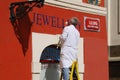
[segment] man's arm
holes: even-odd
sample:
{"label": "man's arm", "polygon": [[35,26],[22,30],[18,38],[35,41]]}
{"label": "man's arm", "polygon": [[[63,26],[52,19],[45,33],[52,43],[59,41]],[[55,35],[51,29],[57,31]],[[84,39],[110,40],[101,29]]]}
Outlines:
{"label": "man's arm", "polygon": [[66,27],[65,27],[59,39],[64,42],[68,36],[68,31]]}
{"label": "man's arm", "polygon": [[59,36],[59,41],[57,47],[57,48],[63,44],[66,39],[68,35],[66,28],[64,28],[64,29],[60,37]]}

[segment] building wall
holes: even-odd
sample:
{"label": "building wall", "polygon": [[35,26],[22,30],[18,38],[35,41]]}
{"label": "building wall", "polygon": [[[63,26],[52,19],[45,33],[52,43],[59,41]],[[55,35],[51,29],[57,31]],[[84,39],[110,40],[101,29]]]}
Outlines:
{"label": "building wall", "polygon": [[[2,3],[0,3],[1,7],[0,8],[1,12],[0,15],[5,15],[0,17],[2,18],[0,21],[1,26],[0,27],[0,39],[1,37],[0,44],[1,53],[0,56],[0,78],[3,80],[32,80],[31,66],[32,60],[32,38],[31,33],[34,32],[40,33],[55,34],[61,34],[62,30],[62,28],[51,27],[51,25],[43,25],[43,26],[38,23],[38,24],[33,23],[33,18],[35,13],[41,14],[42,13],[46,15],[52,15],[58,17],[63,17],[66,19],[67,19],[75,15],[76,16],[79,18],[81,23],[79,31],[81,32],[81,37],[84,38],[84,57],[85,71],[84,80],[108,80],[108,60],[107,43],[106,24],[106,20],[104,15],[104,8],[96,9],[99,7],[95,7],[97,8],[93,10],[88,8],[88,10],[91,10],[91,13],[82,9],[86,7],[81,6],[80,9],[73,10],[76,6],[77,8],[79,7],[75,5],[73,9],[71,9],[68,7],[64,9],[61,7],[57,6],[54,4],[50,5],[47,1],[43,8],[37,9],[39,8],[34,8],[32,12],[29,13],[29,15],[23,16],[25,17],[19,20],[18,19],[16,24],[11,24],[10,19],[9,21],[10,13],[9,9],[11,1],[12,2],[17,2],[14,0],[6,0]],[[84,30],[84,16],[87,16],[93,18],[98,18],[100,21],[100,32],[89,31]],[[96,11],[97,9],[98,13],[93,11]],[[37,19],[40,21],[40,18]]]}
{"label": "building wall", "polygon": [[0,56],[0,79],[3,80],[31,80],[32,76],[31,75],[31,52],[32,54],[31,47],[31,30],[30,26],[31,27],[30,23],[29,18],[28,16],[25,16],[25,18],[19,21],[20,25],[14,25],[14,27],[11,23],[9,17],[10,19],[10,10],[9,12],[10,3],[18,1],[23,1],[21,0],[5,0],[0,3],[1,7],[0,8],[0,19],[1,17],[0,22],[0,51],[1,49]]}
{"label": "building wall", "polygon": [[[105,17],[103,16],[92,14],[81,12],[76,11],[67,9],[59,8],[57,6],[51,5],[53,6],[49,5],[45,5],[44,7],[39,10],[39,12],[37,12],[38,9],[34,10],[32,15],[42,14],[45,15],[49,16],[53,16],[60,19],[62,18],[66,20],[67,19],[75,15],[79,18],[81,23],[80,27],[81,37],[84,38],[84,58],[85,70],[84,79],[88,79],[89,78],[90,80],[97,79],[97,80],[100,78],[98,78],[101,74],[101,76],[103,80],[106,79],[104,80],[108,79],[108,74],[106,74],[108,71],[108,63],[107,54],[108,56],[107,51],[107,46],[104,45],[107,45],[107,40],[105,24]],[[46,25],[43,23],[41,24],[43,25],[37,24],[35,23],[37,22],[41,22],[41,21],[43,22],[43,20],[40,16],[38,21],[34,21],[33,28],[33,32],[41,33],[54,34],[60,34],[62,32],[62,28],[60,26],[58,27],[55,25],[54,27],[49,25],[51,25],[51,20],[50,23]],[[84,16],[86,16],[94,18],[98,18],[100,19],[100,23],[101,29],[100,27],[100,32],[86,31],[85,32],[83,25],[84,27]],[[62,15],[58,15],[61,13],[60,12],[65,14]],[[35,19],[33,18],[33,20],[37,20]],[[36,18],[38,17],[37,15]],[[105,56],[107,57],[102,57]],[[104,74],[104,77],[102,77],[103,76]],[[47,12],[46,10],[47,8]],[[106,69],[105,67],[106,65]],[[97,69],[97,73],[96,71]],[[52,11],[54,12],[51,12]]]}
{"label": "building wall", "polygon": [[113,0],[115,1],[111,0],[105,0],[107,1],[108,15],[107,14],[108,19],[107,17],[108,23],[107,21],[108,27],[108,39],[109,53],[109,76],[110,80],[119,80],[120,78],[119,74],[120,75],[119,71],[120,73],[119,69],[120,71],[119,66],[120,68],[120,53],[119,55],[120,51],[120,23],[119,25],[120,21],[120,1],[118,0]]}
{"label": "building wall", "polygon": [[108,39],[109,53],[110,61],[117,61],[115,60],[119,61],[120,59],[120,54],[119,56],[120,50],[119,51],[120,45],[120,29],[119,31],[120,27],[120,23],[119,25],[120,18],[118,17],[120,17],[119,12],[120,14],[120,7],[119,9],[120,3],[120,1],[118,0],[114,0],[116,1],[108,1]]}
{"label": "building wall", "polygon": [[116,1],[108,1],[108,33],[109,37],[108,35],[109,41],[109,45],[112,46],[116,45],[120,45],[120,37],[119,32],[120,34],[119,26],[118,22],[119,24],[119,4],[118,6],[119,1],[118,3],[119,0],[114,0]]}

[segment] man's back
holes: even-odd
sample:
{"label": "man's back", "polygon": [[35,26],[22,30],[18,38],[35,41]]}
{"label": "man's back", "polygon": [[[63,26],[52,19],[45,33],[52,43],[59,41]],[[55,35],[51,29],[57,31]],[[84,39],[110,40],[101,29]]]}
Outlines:
{"label": "man's back", "polygon": [[77,29],[72,25],[65,27],[65,31],[67,34],[66,38],[64,42],[63,46],[66,46],[76,49],[78,44],[80,35]]}
{"label": "man's back", "polygon": [[80,35],[77,29],[72,25],[68,26],[66,26],[63,31],[63,35],[62,33],[61,37],[64,41],[62,46],[61,49],[61,56],[62,54],[61,58],[63,65],[62,63],[62,67],[70,67],[74,60],[75,62],[77,58],[78,48],[77,49],[78,46]]}

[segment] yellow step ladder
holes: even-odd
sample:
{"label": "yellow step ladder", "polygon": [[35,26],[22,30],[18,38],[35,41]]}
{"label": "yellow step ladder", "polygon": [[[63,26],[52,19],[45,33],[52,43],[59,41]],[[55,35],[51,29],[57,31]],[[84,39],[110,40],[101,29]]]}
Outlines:
{"label": "yellow step ladder", "polygon": [[[76,61],[74,62],[73,63],[70,70],[70,76],[69,80],[80,80],[79,72],[78,67],[78,62]],[[73,75],[75,71],[76,79]],[[62,72],[61,75],[60,80],[62,80]]]}

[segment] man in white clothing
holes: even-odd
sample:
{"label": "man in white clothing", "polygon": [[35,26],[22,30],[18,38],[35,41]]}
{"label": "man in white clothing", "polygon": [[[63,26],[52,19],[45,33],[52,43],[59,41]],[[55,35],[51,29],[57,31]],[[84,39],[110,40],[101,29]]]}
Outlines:
{"label": "man in white clothing", "polygon": [[60,65],[62,69],[63,80],[69,80],[69,69],[71,66],[73,62],[77,60],[78,46],[80,35],[79,31],[76,29],[77,24],[78,26],[79,21],[76,17],[72,17],[67,24],[69,25],[65,27],[60,37],[60,41],[62,42],[61,50],[60,59]]}

